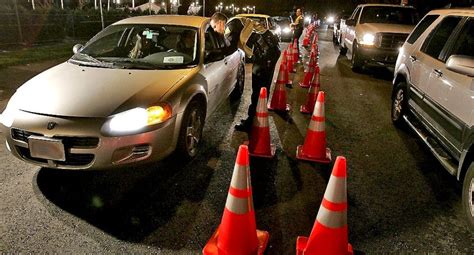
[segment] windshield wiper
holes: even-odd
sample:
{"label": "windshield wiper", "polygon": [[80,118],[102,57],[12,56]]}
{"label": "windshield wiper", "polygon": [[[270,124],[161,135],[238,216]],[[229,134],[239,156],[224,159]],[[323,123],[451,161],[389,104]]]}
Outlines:
{"label": "windshield wiper", "polygon": [[72,60],[73,60],[80,63],[77,63],[81,66],[86,66],[101,67],[112,68],[114,64],[112,63],[102,61],[95,58],[87,54],[83,53],[75,53],[81,57],[85,58],[88,62],[84,62],[83,60],[79,59],[73,57]]}

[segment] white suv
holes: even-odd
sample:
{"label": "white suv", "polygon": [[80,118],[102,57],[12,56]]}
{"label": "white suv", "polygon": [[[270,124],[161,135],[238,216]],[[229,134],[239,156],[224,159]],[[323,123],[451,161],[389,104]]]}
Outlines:
{"label": "white suv", "polygon": [[470,228],[474,230],[474,149],[473,145],[474,135],[474,9],[447,9],[431,11],[424,17],[410,35],[401,49],[396,63],[393,84],[391,117],[394,124],[399,127],[406,124],[420,136],[447,171],[463,182],[462,202]]}

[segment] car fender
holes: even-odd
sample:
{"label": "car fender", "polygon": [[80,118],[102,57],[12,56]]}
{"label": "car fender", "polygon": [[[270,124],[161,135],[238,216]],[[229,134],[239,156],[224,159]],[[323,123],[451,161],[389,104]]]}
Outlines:
{"label": "car fender", "polygon": [[394,86],[399,82],[404,79],[408,86],[410,82],[409,76],[410,77],[409,69],[407,67],[404,63],[401,63],[395,71],[394,79],[393,80],[392,85]]}

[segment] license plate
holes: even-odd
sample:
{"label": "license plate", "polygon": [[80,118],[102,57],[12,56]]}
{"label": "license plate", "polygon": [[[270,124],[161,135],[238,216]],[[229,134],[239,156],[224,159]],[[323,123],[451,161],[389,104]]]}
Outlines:
{"label": "license plate", "polygon": [[30,152],[31,157],[46,159],[52,160],[65,161],[65,152],[64,145],[60,139],[56,139],[52,138],[36,136],[29,136],[28,141]]}

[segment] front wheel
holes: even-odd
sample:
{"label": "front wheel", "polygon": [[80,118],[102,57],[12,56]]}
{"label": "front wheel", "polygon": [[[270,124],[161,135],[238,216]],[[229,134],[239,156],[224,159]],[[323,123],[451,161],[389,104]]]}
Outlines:
{"label": "front wheel", "polygon": [[358,47],[357,42],[354,42],[352,52],[351,67],[353,71],[358,71],[362,68],[363,64],[363,60],[358,51]]}
{"label": "front wheel", "polygon": [[237,79],[236,84],[231,94],[231,99],[238,100],[236,99],[240,99],[244,91],[245,83],[245,67],[243,63],[239,65],[239,67],[237,75]]}
{"label": "front wheel", "polygon": [[406,113],[408,104],[407,103],[407,87],[405,82],[400,82],[396,84],[393,95],[392,94],[391,114],[391,118],[394,125],[398,127],[402,127],[404,123],[403,117]]}
{"label": "front wheel", "polygon": [[473,232],[474,230],[474,163],[471,163],[465,175],[463,183],[462,201],[464,212],[465,213],[467,218],[468,226]]}
{"label": "front wheel", "polygon": [[189,160],[193,158],[197,155],[202,136],[202,132],[205,121],[205,111],[203,106],[196,99],[188,105],[183,116],[178,142],[176,150],[178,154],[184,158],[185,160]]}

